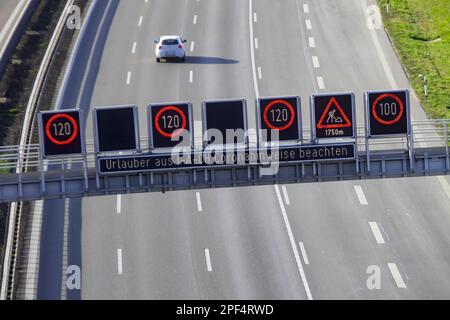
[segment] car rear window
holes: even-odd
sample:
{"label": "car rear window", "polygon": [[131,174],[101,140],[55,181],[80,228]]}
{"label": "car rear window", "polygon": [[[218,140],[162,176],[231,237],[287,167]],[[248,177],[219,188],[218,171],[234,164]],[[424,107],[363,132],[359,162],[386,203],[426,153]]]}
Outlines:
{"label": "car rear window", "polygon": [[162,41],[162,45],[178,45],[178,40],[176,39],[167,39]]}

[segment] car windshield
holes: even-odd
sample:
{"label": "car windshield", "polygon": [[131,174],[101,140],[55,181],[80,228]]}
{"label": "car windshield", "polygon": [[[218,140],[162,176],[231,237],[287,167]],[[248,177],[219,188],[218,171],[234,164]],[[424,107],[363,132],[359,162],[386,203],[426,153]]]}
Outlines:
{"label": "car windshield", "polygon": [[176,39],[167,39],[162,41],[162,45],[178,45],[178,40]]}

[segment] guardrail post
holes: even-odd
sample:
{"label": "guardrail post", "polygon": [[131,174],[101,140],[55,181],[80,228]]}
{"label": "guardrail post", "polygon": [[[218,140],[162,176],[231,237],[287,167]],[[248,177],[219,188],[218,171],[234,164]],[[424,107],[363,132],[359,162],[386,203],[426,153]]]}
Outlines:
{"label": "guardrail post", "polygon": [[448,132],[448,122],[445,122],[444,125],[444,132],[445,140],[444,138],[445,143],[446,153],[446,167],[447,173],[450,169],[450,165],[449,148],[449,144],[448,137],[449,139]]}
{"label": "guardrail post", "polygon": [[411,173],[414,173],[415,171],[415,161],[414,142],[414,135],[412,125],[411,126],[411,131],[407,136],[408,152],[410,160],[410,169]]}

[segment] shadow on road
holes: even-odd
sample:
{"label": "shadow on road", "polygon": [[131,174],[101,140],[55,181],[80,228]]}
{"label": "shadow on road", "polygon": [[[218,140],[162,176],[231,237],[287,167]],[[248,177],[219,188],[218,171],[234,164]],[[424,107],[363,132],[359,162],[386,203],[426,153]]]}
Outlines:
{"label": "shadow on road", "polygon": [[185,62],[183,62],[176,60],[169,59],[167,62],[174,63],[195,64],[237,64],[240,62],[236,60],[217,57],[203,56],[187,56]]}

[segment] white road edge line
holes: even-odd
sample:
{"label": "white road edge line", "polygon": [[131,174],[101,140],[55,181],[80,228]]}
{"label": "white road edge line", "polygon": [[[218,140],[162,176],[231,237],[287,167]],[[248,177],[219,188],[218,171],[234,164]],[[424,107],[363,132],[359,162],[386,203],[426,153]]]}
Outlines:
{"label": "white road edge line", "polygon": [[308,30],[312,30],[312,27],[311,20],[307,19],[306,22],[306,27]]}
{"label": "white road edge line", "polygon": [[303,242],[299,242],[299,245],[302,255],[305,265],[309,265],[309,260],[307,256],[305,248]]}
{"label": "white road edge line", "polygon": [[[398,86],[385,56],[380,44],[375,28],[369,28],[370,33],[378,55],[381,62],[384,70],[392,89],[397,89]],[[367,4],[365,0],[361,0],[361,4],[363,8],[365,16],[367,17],[368,12],[368,8]]]}
{"label": "white road edge line", "polygon": [[286,186],[282,186],[283,195],[286,203],[289,207],[290,204],[290,200],[288,192]]}
{"label": "white road edge line", "polygon": [[396,264],[394,263],[389,263],[387,264],[390,270],[392,276],[398,288],[406,288],[406,285],[402,277]]}
{"label": "white road edge line", "polygon": [[212,268],[211,258],[210,254],[210,250],[207,248],[204,249],[205,252],[205,256],[207,268],[208,272],[212,272],[213,271]]}
{"label": "white road edge line", "polygon": [[315,42],[315,41],[314,37],[310,37],[308,38],[309,46],[310,48],[314,48],[316,47]]}
{"label": "white road edge line", "polygon": [[117,257],[118,261],[117,259],[118,267],[118,275],[122,275],[123,273],[123,267],[122,263],[123,265],[122,249],[119,248],[117,251]]}
{"label": "white road edge line", "polygon": [[359,185],[355,185],[354,188],[361,205],[367,206],[368,204],[368,202],[363,191],[362,187]]}
{"label": "white road edge line", "polygon": [[448,198],[450,198],[450,186],[445,177],[443,176],[439,176],[437,177]]}
{"label": "white road edge line", "polygon": [[122,195],[118,195],[117,198],[117,214],[121,214],[122,212]]}
{"label": "white road edge line", "polygon": [[[255,52],[253,38],[254,40],[254,34],[252,18],[253,8],[253,4],[252,0],[249,0],[249,23],[250,33],[249,31],[250,36],[251,56],[253,74],[253,78],[254,84],[255,94],[258,99],[259,95],[259,90],[257,78],[257,74],[255,56]],[[256,18],[256,12],[254,15],[255,15]]]}
{"label": "white road edge line", "polygon": [[313,298],[309,287],[300,257],[294,238],[293,234],[287,215],[285,207],[283,203],[281,193],[278,185],[274,185],[275,189],[278,200],[281,210],[285,224],[288,234],[292,249],[293,250],[298,269],[309,301],[314,299]]}
{"label": "white road edge line", "polygon": [[303,9],[304,13],[309,13],[309,5],[307,4],[303,4]]}
{"label": "white road edge line", "polygon": [[201,212],[203,211],[202,203],[201,198],[200,192],[196,192],[196,196],[198,211]]}
{"label": "white road edge line", "polygon": [[312,56],[312,59],[314,68],[320,68],[320,65],[319,60],[317,56]]}
{"label": "white road edge line", "polygon": [[376,240],[378,244],[385,244],[385,241],[379,228],[379,226],[377,222],[369,222],[369,224]]}
{"label": "white road edge line", "polygon": [[319,76],[317,77],[317,81],[319,88],[319,89],[323,90],[325,89],[325,85],[324,82],[323,77]]}

